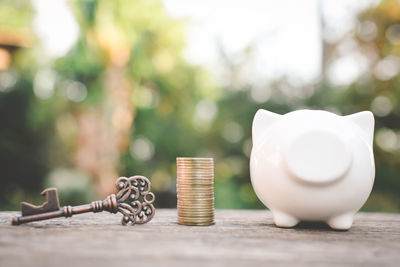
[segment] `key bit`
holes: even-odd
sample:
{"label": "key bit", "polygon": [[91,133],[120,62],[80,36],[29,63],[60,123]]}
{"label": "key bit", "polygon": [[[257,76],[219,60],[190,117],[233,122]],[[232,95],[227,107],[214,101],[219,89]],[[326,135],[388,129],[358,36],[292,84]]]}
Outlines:
{"label": "key bit", "polygon": [[51,211],[59,210],[60,208],[57,189],[55,188],[49,188],[44,190],[41,194],[41,195],[46,196],[46,202],[39,206],[36,206],[26,202],[21,202],[20,204],[22,216],[32,215],[37,214],[43,213]]}
{"label": "key bit", "polygon": [[151,191],[151,184],[148,178],[139,175],[130,177],[121,177],[116,181],[116,185],[118,192],[109,196],[104,201],[94,201],[90,204],[75,206],[66,206],[60,209],[57,188],[51,188],[44,190],[41,194],[46,196],[46,202],[39,206],[36,206],[25,202],[21,202],[21,210],[22,216],[16,216],[12,218],[12,225],[18,225],[29,222],[43,220],[60,217],[70,217],[75,214],[90,212],[96,212],[107,211],[111,213],[115,213],[119,212],[123,215],[121,223],[125,225],[130,223],[131,225],[138,224],[143,224],[149,221],[154,217],[155,211],[153,204],[156,196]]}

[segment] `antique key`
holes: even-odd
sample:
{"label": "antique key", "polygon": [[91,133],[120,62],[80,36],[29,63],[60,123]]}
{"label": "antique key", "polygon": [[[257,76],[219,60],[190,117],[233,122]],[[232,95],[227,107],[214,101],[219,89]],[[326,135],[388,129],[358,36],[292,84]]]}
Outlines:
{"label": "antique key", "polygon": [[29,222],[60,217],[70,217],[75,214],[90,212],[96,212],[107,211],[113,213],[119,212],[123,214],[122,221],[123,226],[131,222],[131,225],[138,224],[142,224],[146,223],[152,219],[155,213],[155,209],[153,203],[155,199],[155,195],[151,191],[151,184],[148,178],[141,176],[133,176],[128,178],[124,177],[120,177],[116,182],[116,186],[118,191],[116,194],[112,194],[102,201],[94,201],[90,204],[71,207],[72,206],[66,206],[60,209],[57,188],[48,188],[41,193],[46,196],[47,201],[40,206],[36,206],[25,202],[21,202],[21,210],[22,216],[17,216],[12,218],[12,225],[18,225]]}

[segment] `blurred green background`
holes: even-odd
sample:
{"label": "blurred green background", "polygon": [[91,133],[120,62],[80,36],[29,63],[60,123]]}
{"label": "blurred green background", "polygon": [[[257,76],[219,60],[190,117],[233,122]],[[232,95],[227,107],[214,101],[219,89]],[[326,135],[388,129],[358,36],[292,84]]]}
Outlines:
{"label": "blurred green background", "polygon": [[[183,54],[187,43],[187,20],[170,17],[162,1],[144,0],[91,0],[66,2],[78,27],[77,39],[65,55],[51,56],[34,29],[35,23],[44,23],[46,28],[58,26],[35,20],[37,10],[32,2],[24,0],[0,0],[0,210],[18,209],[20,200],[30,201],[39,205],[43,200],[39,194],[44,187],[58,187],[61,205],[84,203],[101,198],[114,191],[114,181],[117,177],[141,174],[150,178],[157,197],[156,207],[176,207],[176,171],[175,158],[181,156],[209,156],[215,158],[215,184],[216,208],[262,208],[251,187],[249,175],[249,155],[251,148],[251,125],[254,114],[260,108],[283,114],[301,108],[322,109],[345,115],[364,110],[373,110],[376,119],[375,142],[376,179],[372,194],[363,209],[367,211],[400,212],[400,2],[393,0],[378,1],[356,14],[354,27],[338,40],[321,38],[322,56],[321,75],[309,83],[297,83],[285,75],[259,83],[251,83],[251,78],[243,79],[246,64],[255,48],[250,45],[232,58],[225,50],[223,45],[218,44],[221,64],[225,67],[224,83],[220,83],[214,72],[203,65],[189,63]],[[326,72],[342,58],[350,42],[352,51],[364,56],[364,69],[359,78],[346,85],[328,79]]]}

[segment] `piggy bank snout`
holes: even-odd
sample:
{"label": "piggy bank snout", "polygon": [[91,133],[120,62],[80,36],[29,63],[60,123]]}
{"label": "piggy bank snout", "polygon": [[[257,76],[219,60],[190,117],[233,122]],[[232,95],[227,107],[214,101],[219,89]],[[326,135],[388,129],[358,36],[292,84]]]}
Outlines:
{"label": "piggy bank snout", "polygon": [[305,182],[319,184],[332,182],[342,177],[350,167],[352,159],[352,154],[348,144],[339,136],[332,132],[320,130],[311,130],[295,136],[289,141],[284,158],[288,171],[295,177]]}

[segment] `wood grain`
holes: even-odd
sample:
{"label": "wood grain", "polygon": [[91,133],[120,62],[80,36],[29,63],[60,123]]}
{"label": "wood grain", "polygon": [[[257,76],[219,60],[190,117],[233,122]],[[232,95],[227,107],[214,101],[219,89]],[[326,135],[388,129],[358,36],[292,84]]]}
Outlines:
{"label": "wood grain", "polygon": [[0,266],[66,266],[70,267],[83,266],[136,266],[140,264],[170,266],[226,266],[292,265],[301,266],[311,265],[334,266],[400,266],[400,214],[366,213],[357,214],[352,228],[348,231],[333,231],[323,224],[302,224],[293,229],[282,229],[274,226],[269,211],[253,210],[216,210],[216,225],[205,227],[190,227],[177,224],[176,210],[157,210],[155,218],[149,224],[132,226],[120,226],[121,216],[106,213],[78,215],[68,219],[61,218],[18,226],[10,226],[10,219],[19,213],[13,212],[0,212]]}

